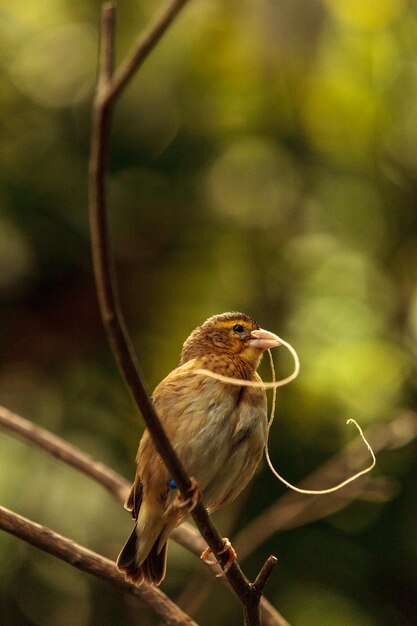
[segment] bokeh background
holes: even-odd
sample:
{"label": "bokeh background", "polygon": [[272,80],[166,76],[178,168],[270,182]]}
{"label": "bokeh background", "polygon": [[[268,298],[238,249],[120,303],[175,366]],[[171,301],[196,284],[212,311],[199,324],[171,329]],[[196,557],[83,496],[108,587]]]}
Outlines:
{"label": "bokeh background", "polygon": [[[278,392],[279,417],[271,437],[271,454],[280,472],[296,483],[355,437],[345,420],[354,416],[363,427],[386,423],[416,407],[415,361],[417,344],[417,4],[411,0],[193,0],[119,102],[114,117],[110,182],[112,232],[124,309],[150,389],[177,363],[182,343],[190,331],[210,315],[228,310],[243,310],[296,346],[303,366],[299,380]],[[100,2],[89,0],[13,1],[0,5],[0,403],[52,430],[131,478],[142,423],[113,364],[98,314],[91,268],[86,200],[86,183],[90,106],[95,78]],[[380,453],[373,478],[384,478],[378,498],[361,499],[326,519],[274,534],[242,565],[253,576],[270,552],[280,558],[266,595],[294,626],[414,626],[417,622],[417,445],[410,444]],[[6,626],[78,626],[149,625],[159,623],[150,612],[106,585],[0,532],[0,623]],[[101,488],[40,452],[0,432],[0,503],[114,559],[129,530],[130,518]],[[287,491],[263,465],[242,502],[215,516],[220,529],[231,537]],[[155,0],[123,0],[118,6],[117,57],[122,58],[161,4]],[[196,610],[196,620],[205,626],[240,624],[240,610],[232,596],[216,586]],[[168,575],[161,588],[176,600],[203,567],[183,549],[171,543]],[[278,373],[288,372],[289,363],[278,353]]]}

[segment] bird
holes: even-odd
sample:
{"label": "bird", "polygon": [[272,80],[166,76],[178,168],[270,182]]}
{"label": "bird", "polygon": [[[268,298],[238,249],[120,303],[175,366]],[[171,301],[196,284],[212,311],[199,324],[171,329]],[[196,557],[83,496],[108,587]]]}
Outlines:
{"label": "bird", "polygon": [[[183,345],[179,363],[155,389],[152,395],[152,401],[162,425],[178,456],[195,485],[205,507],[211,513],[233,501],[251,480],[260,461],[265,447],[267,427],[267,400],[264,388],[232,384],[212,378],[197,370],[203,369],[231,378],[262,382],[257,370],[264,352],[281,344],[278,336],[261,328],[250,316],[239,312],[228,312],[210,317],[190,334]],[[185,507],[174,482],[157,451],[147,428],[141,438],[136,459],[136,475],[125,505],[132,515],[134,526],[117,559],[117,566],[125,575],[126,579],[138,585],[144,583],[159,585],[166,575],[167,542],[173,530],[186,519],[192,506]],[[231,547],[225,540],[225,550]]]}

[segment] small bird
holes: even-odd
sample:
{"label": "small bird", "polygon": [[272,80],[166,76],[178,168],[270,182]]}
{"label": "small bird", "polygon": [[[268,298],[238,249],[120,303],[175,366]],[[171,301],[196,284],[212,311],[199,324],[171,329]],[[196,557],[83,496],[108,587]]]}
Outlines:
{"label": "small bird", "polygon": [[[205,506],[209,513],[233,501],[250,481],[262,456],[265,443],[267,423],[267,403],[265,390],[261,387],[239,386],[214,379],[195,370],[205,369],[228,377],[253,381],[262,381],[256,371],[264,351],[280,345],[280,340],[275,334],[261,329],[253,319],[243,313],[229,312],[211,317],[193,331],[183,345],[180,363],[156,388],[152,396],[153,403],[163,426],[179,458],[190,476],[196,481]],[[144,581],[157,585],[163,580],[166,570],[167,542],[173,530],[184,521],[191,510],[181,504],[176,486],[155,447],[149,432],[145,430],[138,449],[136,476],[125,506],[132,514],[135,525],[117,560],[117,566],[130,581],[140,584]]]}

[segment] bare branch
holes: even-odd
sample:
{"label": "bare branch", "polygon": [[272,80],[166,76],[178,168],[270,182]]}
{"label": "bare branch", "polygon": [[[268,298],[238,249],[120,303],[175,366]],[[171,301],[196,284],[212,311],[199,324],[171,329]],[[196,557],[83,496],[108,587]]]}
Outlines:
{"label": "bare branch", "polygon": [[0,506],[0,528],[7,532],[85,572],[104,580],[137,598],[149,606],[163,619],[165,623],[174,626],[197,626],[197,624],[161,591],[156,587],[144,584],[139,587],[125,580],[124,575],[119,572],[114,562],[98,554],[79,545],[65,537],[56,533],[49,529]]}
{"label": "bare branch", "polygon": [[99,77],[103,86],[109,86],[113,74],[114,62],[114,49],[115,27],[115,6],[110,2],[103,5],[101,20],[102,44],[100,52],[99,68],[101,68],[101,76]]}
{"label": "bare branch", "polygon": [[121,65],[114,77],[112,86],[108,97],[112,100],[116,99],[124,89],[161,39],[169,27],[173,22],[183,7],[187,4],[188,0],[173,0],[163,9],[159,15],[155,17],[154,21],[140,39],[132,53]]}
{"label": "bare branch", "polygon": [[[24,440],[34,444],[62,462],[83,473],[103,487],[120,502],[124,503],[130,488],[130,482],[122,476],[101,462],[96,460],[92,456],[47,430],[20,416],[4,407],[0,406],[0,426],[15,433]],[[173,538],[185,548],[199,556],[206,546],[197,530],[188,523],[184,523],[173,532]]]}
{"label": "bare branch", "polygon": [[87,475],[101,485],[119,500],[124,502],[130,487],[129,482],[119,474],[84,452],[45,429],[1,406],[0,407],[0,425],[12,431],[24,439],[35,444],[56,458]]}
{"label": "bare branch", "polygon": [[[0,406],[0,425],[18,435],[24,440],[36,445],[46,452],[84,474],[108,490],[119,502],[123,503],[130,487],[130,483],[123,477],[78,448],[47,430],[12,412],[5,408]],[[185,522],[181,526],[174,530],[172,537],[175,541],[194,554],[199,557],[202,551],[206,548],[206,544],[195,527]],[[287,622],[272,606],[265,598],[261,598],[261,612],[264,626],[287,626]],[[211,566],[206,566],[212,575],[216,573]]]}
{"label": "bare branch", "polygon": [[[115,357],[136,404],[139,408],[152,435],[159,453],[166,463],[178,487],[185,493],[191,488],[191,482],[175,453],[161,425],[151,400],[129,336],[121,309],[115,275],[114,262],[109,242],[105,180],[106,165],[108,158],[108,147],[111,113],[111,103],[108,99],[107,87],[108,83],[107,67],[102,65],[99,69],[99,78],[93,110],[89,178],[90,201],[89,208],[92,241],[93,261],[99,303],[104,325]],[[102,33],[102,47],[107,49],[111,46],[105,38],[111,36],[110,29],[105,29]],[[114,11],[112,5],[106,4],[103,8],[103,14]],[[101,61],[107,58],[105,54],[100,54]],[[102,23],[107,23],[103,17]]]}
{"label": "bare branch", "polygon": [[[339,491],[328,495],[301,496],[293,492],[287,492],[270,507],[264,511],[243,529],[234,541],[234,546],[239,554],[241,559],[245,558],[277,531],[303,525],[345,508],[354,499],[366,491],[368,485],[372,485],[372,481],[363,477]],[[333,482],[364,463],[367,453],[362,444],[358,439],[317,469],[299,484],[304,488],[316,488],[329,482]],[[402,414],[389,423],[376,426],[368,429],[365,434],[375,453],[388,449],[405,445],[417,437],[417,414],[411,411]]]}
{"label": "bare branch", "polygon": [[[129,336],[121,309],[115,275],[114,261],[109,241],[106,190],[105,182],[112,108],[116,100],[143,62],[159,41],[182,7],[186,4],[186,0],[172,0],[169,6],[155,21],[138,45],[132,56],[124,64],[114,80],[109,79],[113,42],[114,7],[110,2],[103,6],[102,18],[100,68],[93,108],[89,170],[89,209],[95,279],[102,318],[113,353],[134,399],[143,416],[156,448],[181,492],[187,498],[192,485],[191,481],[165,433],[151,400]],[[260,595],[254,586],[247,580],[236,560],[225,575],[244,607],[245,625],[260,626],[259,600]],[[223,567],[228,557],[223,551],[223,539],[213,524],[201,502],[193,510],[192,515],[202,535],[215,555],[221,554],[220,561]]]}
{"label": "bare branch", "polygon": [[260,571],[255,580],[253,584],[260,593],[262,593],[271,575],[273,570],[277,563],[278,559],[274,556],[271,555],[267,560]]}

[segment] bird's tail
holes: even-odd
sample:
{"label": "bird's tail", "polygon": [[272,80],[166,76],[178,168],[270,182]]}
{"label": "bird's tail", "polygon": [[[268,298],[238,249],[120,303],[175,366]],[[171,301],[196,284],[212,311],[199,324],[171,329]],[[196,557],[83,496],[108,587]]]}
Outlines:
{"label": "bird's tail", "polygon": [[139,585],[144,581],[158,586],[165,576],[166,568],[168,530],[160,511],[148,505],[142,499],[142,486],[134,484],[126,503],[126,508],[132,511],[132,516],[135,520],[135,525],[130,535],[120,553],[117,560],[117,567],[124,572],[127,579]]}
{"label": "bird's tail", "polygon": [[129,537],[119,555],[117,561],[117,567],[124,572],[127,579],[139,585],[144,581],[150,584],[159,585],[165,576],[166,571],[167,549],[167,545],[166,541],[160,548],[160,534],[156,539],[147,555],[143,558],[140,554],[139,544],[141,540],[136,523]]}

